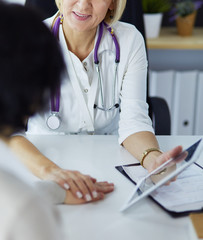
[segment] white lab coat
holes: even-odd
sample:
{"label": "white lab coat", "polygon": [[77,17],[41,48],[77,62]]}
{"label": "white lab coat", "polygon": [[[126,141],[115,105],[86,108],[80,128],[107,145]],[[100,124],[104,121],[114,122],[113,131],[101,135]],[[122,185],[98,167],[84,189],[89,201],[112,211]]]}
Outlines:
{"label": "white lab coat", "polygon": [[[85,134],[87,129],[83,111],[78,100],[78,93],[73,89],[74,81],[78,81],[90,113],[94,124],[95,134],[115,134],[119,133],[119,143],[121,143],[131,134],[142,131],[148,131],[153,132],[151,120],[148,115],[148,106],[146,102],[146,85],[147,63],[145,48],[143,38],[140,33],[133,25],[121,22],[117,22],[112,26],[120,47],[120,61],[117,74],[118,84],[116,90],[116,99],[121,101],[120,107],[121,113],[118,109],[106,112],[92,108],[96,102],[101,107],[100,89],[98,83],[98,75],[94,65],[94,50],[90,53],[88,57],[81,62],[73,53],[68,54],[68,50],[61,25],[59,31],[59,39],[67,66],[67,70],[61,87],[60,108],[61,125],[59,129],[53,131],[49,129],[46,123],[47,119],[50,116],[51,110],[49,105],[49,111],[40,113],[28,120],[28,134],[68,134],[70,133]],[[104,101],[107,107],[112,104],[113,93],[112,88],[114,83],[115,67],[115,46],[111,36],[104,27],[104,31],[99,48],[98,53],[103,84],[104,86]],[[45,20],[49,27],[51,27],[54,17]],[[76,71],[77,77],[75,76]]]}

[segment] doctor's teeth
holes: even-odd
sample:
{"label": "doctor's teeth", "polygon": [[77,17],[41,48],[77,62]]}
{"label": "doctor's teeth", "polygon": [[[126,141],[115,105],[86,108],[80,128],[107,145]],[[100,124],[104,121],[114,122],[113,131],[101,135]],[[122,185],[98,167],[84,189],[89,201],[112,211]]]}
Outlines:
{"label": "doctor's teeth", "polygon": [[84,17],[84,18],[88,16],[86,15],[82,15],[78,13],[75,14],[78,15],[80,17]]}

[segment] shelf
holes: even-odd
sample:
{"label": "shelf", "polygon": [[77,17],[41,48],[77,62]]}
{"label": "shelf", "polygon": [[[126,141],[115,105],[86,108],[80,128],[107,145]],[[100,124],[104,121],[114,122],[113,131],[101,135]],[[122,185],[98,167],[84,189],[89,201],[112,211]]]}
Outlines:
{"label": "shelf", "polygon": [[157,38],[151,39],[147,39],[147,45],[148,49],[190,49],[194,50],[199,49],[203,50],[203,27],[193,29],[193,34],[192,36],[184,37],[179,36],[175,27],[162,27],[161,29],[160,36]]}

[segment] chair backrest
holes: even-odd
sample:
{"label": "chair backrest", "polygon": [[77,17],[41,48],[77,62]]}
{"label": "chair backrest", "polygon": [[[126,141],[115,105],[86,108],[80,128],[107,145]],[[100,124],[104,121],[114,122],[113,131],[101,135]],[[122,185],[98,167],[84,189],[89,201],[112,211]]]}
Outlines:
{"label": "chair backrest", "polygon": [[[155,131],[156,136],[157,135],[170,135],[171,133],[171,122],[170,113],[167,102],[163,99],[158,97],[149,97],[149,76],[148,74],[147,81],[147,101],[149,105],[149,116],[151,117]],[[145,41],[145,46],[146,44],[145,32],[143,16],[142,4],[142,0],[128,0],[127,3],[126,8],[123,15],[121,19],[121,21],[127,22],[133,24],[141,33],[142,34]],[[147,47],[146,45],[146,49],[147,51]]]}
{"label": "chair backrest", "polygon": [[171,133],[171,121],[169,108],[167,103],[165,99],[158,97],[149,97],[148,99],[148,103],[151,109],[151,116],[153,124],[153,126],[155,130],[155,134],[158,135],[170,135]]}

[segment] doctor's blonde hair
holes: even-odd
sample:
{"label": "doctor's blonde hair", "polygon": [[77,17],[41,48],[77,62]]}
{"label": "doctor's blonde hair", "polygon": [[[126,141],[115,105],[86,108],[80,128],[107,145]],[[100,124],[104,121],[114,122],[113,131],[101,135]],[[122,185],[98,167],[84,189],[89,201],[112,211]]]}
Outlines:
{"label": "doctor's blonde hair", "polygon": [[[114,9],[112,10],[108,10],[108,11],[104,19],[104,21],[110,25],[111,25],[119,20],[121,17],[125,8],[127,0],[112,0],[114,5]],[[57,6],[60,12],[62,13],[62,5],[64,0],[55,0]]]}

